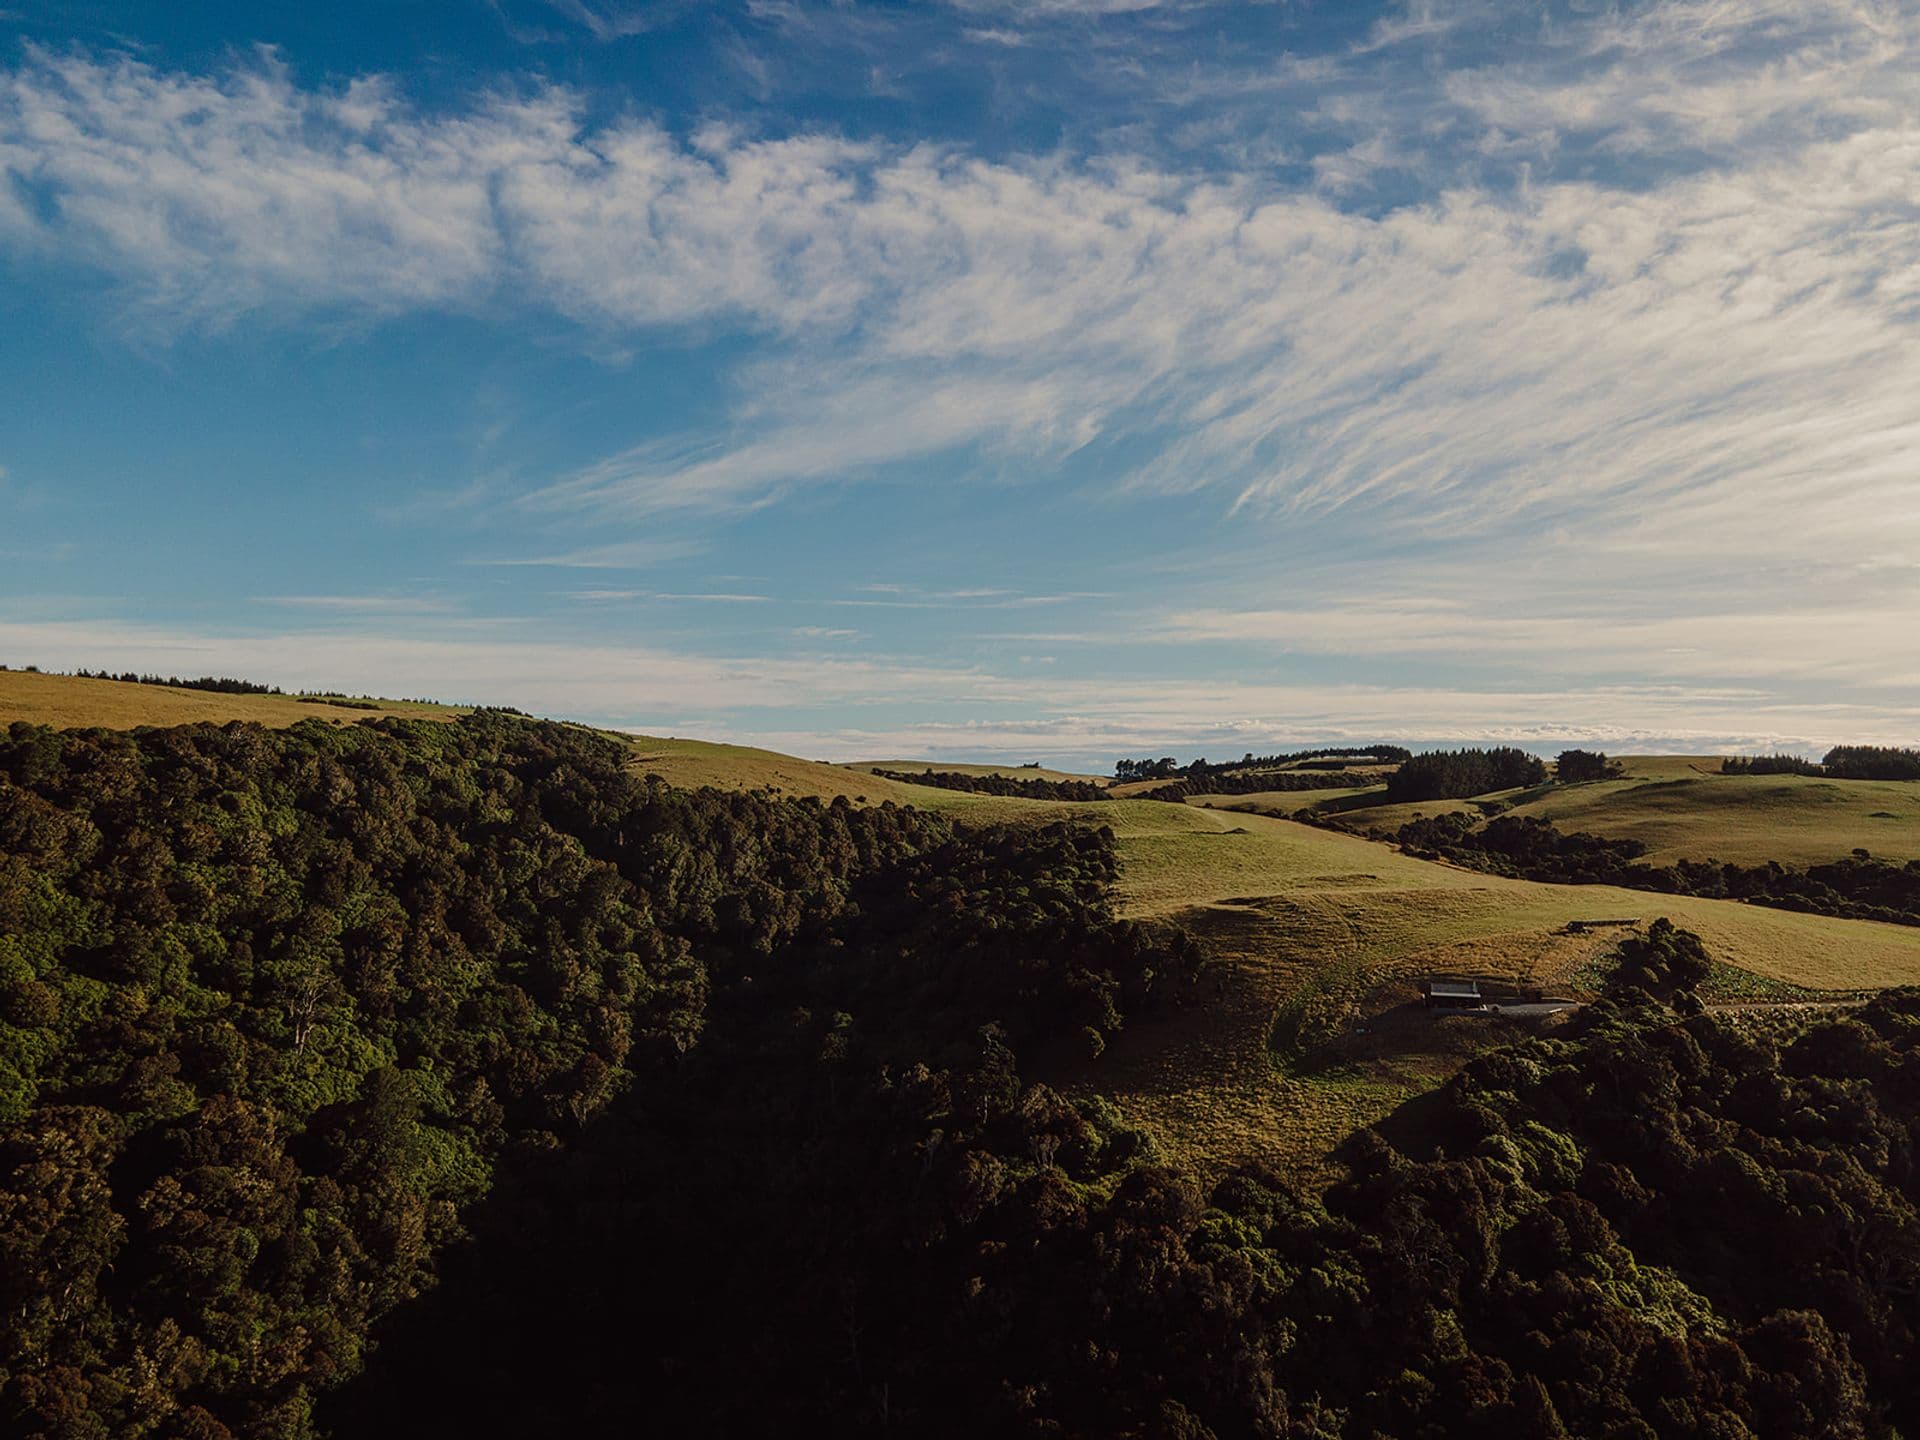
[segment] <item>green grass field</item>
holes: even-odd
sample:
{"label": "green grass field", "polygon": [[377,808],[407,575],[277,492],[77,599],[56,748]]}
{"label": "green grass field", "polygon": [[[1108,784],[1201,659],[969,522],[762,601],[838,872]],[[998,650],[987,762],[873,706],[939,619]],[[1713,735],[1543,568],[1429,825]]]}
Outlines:
{"label": "green grass field", "polygon": [[1860,846],[1888,859],[1920,859],[1920,785],[1912,782],[1833,780],[1809,776],[1695,776],[1655,781],[1602,781],[1569,787],[1515,810],[1555,822],[1562,830],[1585,830],[1610,837],[1636,839],[1647,846],[1649,862],[1663,864],[1681,858],[1713,858],[1752,866],[1771,860],[1799,866],[1833,860]]}
{"label": "green grass field", "polygon": [[1116,802],[1110,808],[1123,857],[1120,905],[1133,916],[1174,920],[1199,936],[1220,965],[1199,1005],[1173,1018],[1138,1024],[1095,1065],[1062,1078],[1107,1093],[1189,1159],[1214,1168],[1257,1159],[1309,1181],[1322,1174],[1329,1145],[1443,1079],[1472,1051],[1513,1035],[1517,1022],[1405,1015],[1420,973],[1459,970],[1529,979],[1561,994],[1589,993],[1618,932],[1565,933],[1569,920],[1667,917],[1703,935],[1720,964],[1716,995],[1800,998],[1920,982],[1920,929],[1820,917],[1729,902],[1510,880],[1414,859],[1375,841],[1271,818],[1151,802]]}
{"label": "green grass field", "polygon": [[[1648,863],[1714,859],[1751,866],[1772,860],[1791,865],[1822,864],[1862,847],[1888,860],[1920,860],[1920,784],[1888,781],[1846,781],[1794,775],[1750,776],[1720,774],[1716,758],[1687,756],[1626,756],[1621,779],[1476,797],[1510,806],[1508,813],[1550,820],[1562,829],[1637,840],[1646,846]],[[1244,813],[1292,816],[1308,809],[1330,812],[1356,831],[1395,830],[1414,818],[1479,809],[1477,801],[1447,800],[1386,804],[1379,789],[1199,797],[1189,804]]]}

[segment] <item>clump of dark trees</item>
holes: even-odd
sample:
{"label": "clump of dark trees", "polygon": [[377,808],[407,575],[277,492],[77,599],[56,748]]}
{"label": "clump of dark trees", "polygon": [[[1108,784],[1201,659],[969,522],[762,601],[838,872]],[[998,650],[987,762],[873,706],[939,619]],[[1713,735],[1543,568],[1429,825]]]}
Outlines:
{"label": "clump of dark trees", "polygon": [[1582,749],[1570,749],[1560,753],[1555,761],[1554,778],[1561,784],[1582,783],[1617,778],[1624,772],[1624,766],[1619,762],[1611,760],[1604,752],[1595,752]]}
{"label": "clump of dark trees", "polygon": [[1725,757],[1721,764],[1722,773],[1733,775],[1776,775],[1780,774],[1821,775],[1826,772],[1821,764],[1801,756],[1789,754]]}
{"label": "clump of dark trees", "polygon": [[1838,746],[1826,753],[1822,763],[1823,773],[1831,777],[1847,779],[1920,780],[1920,749],[1866,746]]}
{"label": "clump of dark trees", "polygon": [[1869,1436],[1920,1426],[1912,1296],[1920,1279],[1920,998],[1895,994],[1780,1046],[1687,1010],[1704,952],[1668,925],[1630,946],[1610,995],[1556,1034],[1482,1057],[1436,1096],[1349,1143],[1347,1178],[1318,1200],[1255,1170],[1203,1185],[1100,1099],[1069,1100],[1035,1079],[1192,990],[1198,962],[1184,939],[1114,920],[1112,837],[1088,826],[966,832],[913,810],[670,790],[625,768],[620,746],[578,730],[485,714],[458,723],[64,734],[16,727],[0,753],[0,1432],[63,1438],[581,1434],[1281,1437],[1285,1436]]}
{"label": "clump of dark trees", "polygon": [[1540,785],[1548,779],[1544,761],[1513,746],[1424,752],[1410,757],[1387,780],[1386,799],[1391,803],[1473,797],[1500,790]]}
{"label": "clump of dark trees", "polygon": [[927,770],[919,772],[873,769],[870,773],[882,778],[911,784],[975,794],[1057,801],[1100,801],[1112,798],[1104,786],[1088,781],[1062,780]]}
{"label": "clump of dark trees", "polygon": [[1724,758],[1722,762],[1722,773],[1759,775],[1780,774],[1818,775],[1837,779],[1920,780],[1920,750],[1907,748],[1846,745],[1831,748],[1819,763],[1790,754]]}
{"label": "clump of dark trees", "polygon": [[1404,762],[1413,753],[1405,747],[1391,744],[1371,744],[1363,746],[1334,746],[1261,756],[1248,752],[1238,761],[1212,762],[1199,758],[1182,767],[1172,756],[1155,759],[1121,759],[1116,763],[1115,778],[1121,782],[1217,774],[1252,769],[1271,769],[1302,762],[1324,759],[1392,764]]}
{"label": "clump of dark trees", "polygon": [[1712,860],[1681,860],[1663,867],[1640,863],[1646,847],[1633,839],[1610,839],[1584,832],[1562,833],[1552,822],[1529,816],[1502,815],[1479,827],[1475,816],[1454,814],[1415,820],[1402,827],[1395,838],[1406,851],[1421,857],[1442,859],[1498,874],[1554,883],[1603,884],[1662,893],[1740,900],[1817,914],[1920,925],[1920,861],[1899,863],[1876,859],[1863,849],[1829,863],[1802,868],[1787,867],[1775,862],[1748,867]]}

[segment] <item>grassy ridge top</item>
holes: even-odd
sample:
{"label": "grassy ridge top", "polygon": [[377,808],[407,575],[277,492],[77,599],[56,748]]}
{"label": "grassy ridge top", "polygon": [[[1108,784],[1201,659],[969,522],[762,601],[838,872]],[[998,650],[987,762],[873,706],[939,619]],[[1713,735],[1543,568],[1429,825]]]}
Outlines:
{"label": "grassy ridge top", "polygon": [[118,729],[243,721],[281,729],[312,718],[340,724],[388,716],[444,720],[467,712],[469,708],[391,700],[354,701],[351,706],[328,705],[324,700],[353,698],[224,693],[121,681],[6,670],[0,672],[0,724],[21,721],[63,729],[89,728]]}
{"label": "grassy ridge top", "polygon": [[659,775],[670,784],[690,788],[705,786],[734,790],[767,790],[783,795],[829,800],[838,797],[875,804],[889,800],[897,804],[919,803],[927,809],[926,799],[945,793],[880,778],[866,772],[753,747],[681,738],[628,735],[637,768]]}

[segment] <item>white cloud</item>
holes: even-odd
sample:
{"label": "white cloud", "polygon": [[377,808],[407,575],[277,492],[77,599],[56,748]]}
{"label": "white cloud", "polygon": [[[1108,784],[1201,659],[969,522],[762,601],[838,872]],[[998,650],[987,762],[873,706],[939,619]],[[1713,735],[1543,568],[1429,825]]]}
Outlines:
{"label": "white cloud", "polygon": [[[1464,687],[1229,681],[1178,684],[1127,677],[1012,676],[911,661],[810,655],[803,659],[730,658],[639,646],[504,640],[454,629],[397,635],[366,628],[220,635],[127,623],[0,620],[0,654],[9,664],[189,673],[231,673],[287,687],[509,704],[541,713],[646,729],[685,728],[699,715],[708,734],[836,760],[875,754],[1108,756],[1174,749],[1224,754],[1316,739],[1567,739],[1709,750],[1910,739],[1911,710],[1777,700],[1747,688],[1664,685]],[[796,706],[834,717],[816,731],[784,727]]]}
{"label": "white cloud", "polygon": [[377,595],[283,595],[258,597],[251,603],[303,610],[308,610],[340,614],[436,614],[447,613],[457,608],[449,601],[428,597],[412,597]]}
{"label": "white cloud", "polygon": [[1912,682],[1889,677],[1881,668],[1887,654],[1886,611],[1865,605],[1849,609],[1770,609],[1761,604],[1736,612],[1633,618],[1611,613],[1530,615],[1523,606],[1467,604],[1392,597],[1306,609],[1193,611],[1174,615],[1158,638],[1175,643],[1202,640],[1254,642],[1284,653],[1353,657],[1380,656],[1526,664],[1565,673],[1636,675],[1646,679],[1851,684],[1871,676],[1879,689],[1914,689]]}
{"label": "white cloud", "polygon": [[[1452,99],[1487,123],[1525,131],[1658,106],[1678,143],[1722,144],[1748,93],[1788,96],[1807,123],[1733,167],[1707,167],[1648,186],[1537,182],[1521,197],[1465,187],[1375,217],[1242,176],[1200,181],[1131,161],[990,163],[933,148],[892,151],[818,135],[759,142],[713,128],[684,143],[643,122],[587,130],[572,96],[547,89],[450,117],[414,113],[381,82],[304,92],[270,62],[217,81],[40,54],[0,86],[0,166],[45,199],[14,231],[120,273],[151,310],[226,321],[250,309],[481,304],[508,283],[598,327],[741,323],[785,338],[785,355],[748,370],[736,433],[692,453],[651,443],[567,478],[543,502],[631,515],[672,508],[732,510],[764,503],[792,484],[837,480],[973,444],[1048,463],[1109,437],[1149,435],[1157,452],[1133,477],[1151,488],[1230,486],[1244,504],[1304,515],[1355,505],[1432,530],[1473,531],[1514,510],[1804,497],[1809,476],[1886,493],[1909,472],[1916,436],[1908,397],[1920,368],[1920,105],[1908,86],[1911,24],[1829,5],[1790,60],[1727,59],[1726,25],[1648,15],[1674,45],[1634,47],[1613,18],[1584,37],[1608,56],[1595,101],[1527,68],[1455,74]],[[1721,80],[1692,110],[1675,103],[1676,47]]]}

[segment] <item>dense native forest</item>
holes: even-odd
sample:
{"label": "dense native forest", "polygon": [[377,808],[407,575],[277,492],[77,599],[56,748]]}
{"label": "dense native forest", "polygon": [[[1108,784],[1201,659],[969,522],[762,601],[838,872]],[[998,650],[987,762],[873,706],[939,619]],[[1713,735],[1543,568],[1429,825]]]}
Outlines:
{"label": "dense native forest", "polygon": [[1043,800],[1081,802],[1107,800],[1111,798],[1104,786],[1089,781],[1051,780],[1044,778],[927,770],[915,772],[874,768],[869,772],[879,777],[905,783],[969,793]]}
{"label": "dense native forest", "polygon": [[[65,733],[16,725],[0,750],[0,1330],[6,1432],[71,1436],[312,1434],[314,1396],[362,1369],[372,1325],[434,1284],[445,1249],[470,1234],[480,1202],[519,1203],[514,1177],[565,1172],[582,1137],[616,1102],[652,1105],[631,1155],[660,1201],[758,1169],[763,1126],[784,1134],[813,1082],[848,1105],[943,1104],[985,1112],[1012,1082],[1012,1046],[1051,1042],[1096,1051],[1129,1013],[1181,994],[1197,964],[1183,936],[1155,936],[1110,916],[1111,838],[1088,828],[966,832],[916,811],[673,790],[624,769],[624,747],[588,731],[485,713],[459,722]],[[750,1065],[806,1056],[799,1088],[763,1095]],[[721,1154],[675,1132],[718,1134]],[[738,1128],[709,1130],[725,1102]]]}
{"label": "dense native forest", "polygon": [[1313,1197],[1255,1171],[1201,1180],[1099,1098],[1067,1099],[1039,1080],[1063,1063],[1092,1074],[1113,1036],[1191,994],[1201,967],[1186,938],[1114,919],[1112,836],[1094,825],[966,830],[915,810],[670,789],[627,768],[621,745],[591,732],[484,712],[457,722],[63,733],[17,726],[0,746],[0,1432],[64,1438],[517,1435],[1603,1436],[1886,1436],[1920,1426],[1912,1299],[1920,1273],[1920,997],[1904,992],[1783,1036],[1699,1013],[1700,943],[1665,924],[1626,946],[1607,997],[1556,1034],[1482,1056],[1446,1088],[1348,1143],[1346,1180]]}

